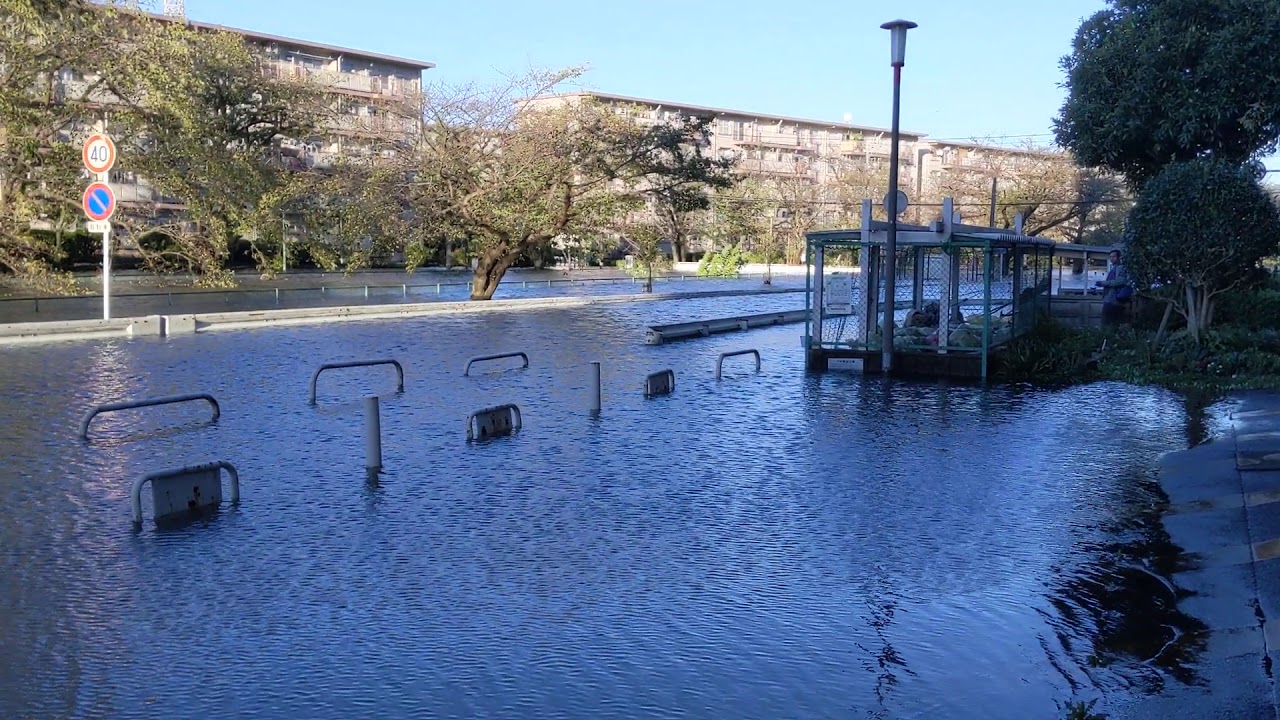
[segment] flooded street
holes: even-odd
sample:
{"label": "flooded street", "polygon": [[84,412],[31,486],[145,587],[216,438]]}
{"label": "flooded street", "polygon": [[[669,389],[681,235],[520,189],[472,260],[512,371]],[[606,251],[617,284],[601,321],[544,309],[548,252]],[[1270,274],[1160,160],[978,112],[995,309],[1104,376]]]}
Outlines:
{"label": "flooded street", "polygon": [[[1180,398],[1161,390],[1112,384],[1048,390],[895,382],[839,374],[805,375],[797,325],[656,346],[642,344],[646,325],[796,308],[797,295],[639,303],[0,349],[5,464],[0,477],[0,717],[133,718],[281,717],[816,718],[1055,718],[1066,701],[1104,696],[1118,704],[1195,682],[1204,626],[1178,611],[1169,581],[1177,555],[1159,527],[1160,492],[1153,480],[1158,455],[1188,446],[1187,416]],[[145,492],[143,530],[129,526],[129,486],[147,472],[224,459],[240,469],[242,503],[203,522],[157,529]],[[184,392],[211,392],[223,409],[214,425],[200,404],[113,413],[95,419],[89,443],[76,439],[78,420],[97,403]],[[468,445],[463,422],[470,411],[507,402],[520,405],[525,428],[513,437]],[[381,393],[384,475],[370,486],[363,471],[360,397]],[[386,357],[404,364],[404,394],[387,367],[325,372],[315,408],[306,403],[310,373],[323,362]],[[528,352],[528,370],[489,366],[462,377],[468,357],[511,350]],[[603,362],[605,410],[597,419],[587,414],[587,364]],[[643,376],[666,368],[677,374],[673,396],[644,400]],[[719,352],[759,348],[761,373],[745,357],[726,361],[724,380],[713,379]]]}

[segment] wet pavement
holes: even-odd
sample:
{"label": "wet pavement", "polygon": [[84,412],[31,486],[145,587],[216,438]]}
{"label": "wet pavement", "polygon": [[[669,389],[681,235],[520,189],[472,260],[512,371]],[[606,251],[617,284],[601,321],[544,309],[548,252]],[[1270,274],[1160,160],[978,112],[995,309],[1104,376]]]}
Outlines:
{"label": "wet pavement", "polygon": [[1180,610],[1204,623],[1195,640],[1203,646],[1197,682],[1144,703],[1125,717],[1144,718],[1277,718],[1273,669],[1280,647],[1280,393],[1257,392],[1240,394],[1209,410],[1204,419],[1206,441],[1188,450],[1168,454],[1160,460],[1159,481],[1167,500],[1162,523],[1176,554],[1165,558],[1175,571],[1171,577]]}

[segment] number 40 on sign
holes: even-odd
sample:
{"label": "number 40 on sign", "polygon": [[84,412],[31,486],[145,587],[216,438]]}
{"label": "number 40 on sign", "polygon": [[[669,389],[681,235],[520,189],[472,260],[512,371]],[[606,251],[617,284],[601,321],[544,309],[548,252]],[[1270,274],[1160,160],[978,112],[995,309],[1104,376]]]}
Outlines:
{"label": "number 40 on sign", "polygon": [[82,158],[84,167],[93,173],[100,175],[109,172],[116,162],[116,148],[110,138],[104,134],[98,133],[87,138],[82,148]]}

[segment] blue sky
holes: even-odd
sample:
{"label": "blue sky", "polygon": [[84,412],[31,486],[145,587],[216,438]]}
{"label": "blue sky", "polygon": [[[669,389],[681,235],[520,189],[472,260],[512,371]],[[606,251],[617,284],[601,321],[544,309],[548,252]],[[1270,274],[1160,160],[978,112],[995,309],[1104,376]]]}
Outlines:
{"label": "blue sky", "polygon": [[902,128],[946,139],[990,138],[1002,143],[1051,142],[1051,121],[1064,99],[1060,63],[1081,20],[1105,6],[1104,0],[818,0],[803,3],[780,0],[648,0],[639,3],[590,0],[279,0],[186,0],[187,15],[193,19],[429,61],[438,66],[426,73],[427,80],[456,83],[492,81],[504,73],[587,65],[590,69],[580,84],[606,92],[816,119],[839,120],[848,112],[856,123],[887,127],[890,119],[891,76],[888,33],[878,28],[883,22],[901,17],[920,23],[909,37],[903,87]]}

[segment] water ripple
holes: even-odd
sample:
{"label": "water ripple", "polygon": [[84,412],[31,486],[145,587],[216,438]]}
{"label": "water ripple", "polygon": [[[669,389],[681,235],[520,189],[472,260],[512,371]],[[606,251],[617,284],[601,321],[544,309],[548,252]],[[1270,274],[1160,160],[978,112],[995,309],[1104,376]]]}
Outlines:
{"label": "water ripple", "polygon": [[[1180,404],[1169,394],[1108,384],[1053,392],[805,375],[795,326],[652,347],[641,344],[646,324],[793,308],[799,296],[669,302],[352,324],[2,349],[0,423],[11,429],[0,499],[0,717],[138,718],[431,716],[436,717],[963,717],[975,706],[992,718],[1047,717],[1087,674],[1087,657],[1110,636],[1096,619],[1107,607],[1090,589],[1116,576],[1103,561],[1129,530],[1115,519],[1158,453],[1178,447],[1185,421]],[[128,529],[128,487],[142,473],[214,459],[229,459],[241,470],[243,503],[190,525]],[[102,416],[88,445],[74,439],[80,415],[95,403],[199,389],[217,394],[224,412],[217,424],[204,423],[199,406]],[[520,403],[526,427],[513,437],[468,446],[462,428],[468,411],[503,402]],[[385,473],[371,486],[363,471],[360,397],[382,396]],[[397,395],[387,367],[325,373],[316,408],[305,404],[310,371],[322,361],[395,356],[405,367],[406,392]],[[462,378],[467,357],[515,348],[531,354],[528,370],[493,367]],[[586,362],[603,361],[605,411],[599,419],[586,414]],[[646,401],[640,393],[643,375],[669,366],[679,377],[675,395]],[[745,346],[762,350],[762,373],[745,361],[713,379],[716,355]]]}

